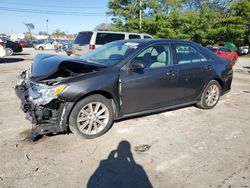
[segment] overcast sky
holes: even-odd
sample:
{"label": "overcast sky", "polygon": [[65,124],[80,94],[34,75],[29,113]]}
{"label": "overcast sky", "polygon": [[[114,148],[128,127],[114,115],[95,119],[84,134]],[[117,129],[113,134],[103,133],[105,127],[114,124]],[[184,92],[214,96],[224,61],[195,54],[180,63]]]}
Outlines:
{"label": "overcast sky", "polygon": [[[80,31],[87,30],[92,30],[97,25],[103,22],[106,23],[106,17],[105,13],[107,10],[107,4],[108,0],[44,0],[39,1],[37,0],[0,0],[0,33],[22,33],[27,31],[25,25],[22,23],[32,23],[36,26],[34,32],[36,33],[40,31],[46,31],[46,19],[48,19],[49,27],[49,33],[51,33],[58,29],[67,33],[76,33]],[[110,22],[109,16],[107,19],[108,23]]]}

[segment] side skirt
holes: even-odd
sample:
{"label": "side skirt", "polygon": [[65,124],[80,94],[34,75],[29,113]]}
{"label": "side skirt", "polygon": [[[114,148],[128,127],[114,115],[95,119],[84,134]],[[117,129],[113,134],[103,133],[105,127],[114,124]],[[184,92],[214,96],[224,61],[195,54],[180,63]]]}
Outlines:
{"label": "side skirt", "polygon": [[191,101],[191,102],[175,105],[164,107],[154,109],[138,112],[132,113],[121,115],[121,116],[116,118],[115,120],[119,120],[124,119],[130,117],[144,115],[151,114],[159,112],[163,112],[170,109],[175,109],[180,107],[184,107],[190,105],[196,104],[199,101]]}

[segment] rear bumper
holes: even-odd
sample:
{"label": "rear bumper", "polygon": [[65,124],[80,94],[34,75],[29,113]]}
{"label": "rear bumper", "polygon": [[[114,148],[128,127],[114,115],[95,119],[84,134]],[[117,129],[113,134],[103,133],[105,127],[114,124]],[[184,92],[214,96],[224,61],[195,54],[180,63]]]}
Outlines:
{"label": "rear bumper", "polygon": [[38,105],[31,100],[29,98],[29,93],[28,88],[24,85],[26,84],[18,84],[15,86],[15,90],[16,94],[21,101],[21,108],[24,113],[26,113],[26,118],[31,121],[32,125],[32,129],[31,134],[29,138],[32,140],[36,140],[37,136],[39,135],[50,134],[54,134],[67,131],[68,123],[68,117],[70,113],[73,106],[73,103],[67,103],[57,100],[59,99],[54,99],[47,104],[43,105]]}
{"label": "rear bumper", "polygon": [[233,79],[233,70],[230,70],[225,77],[222,89],[222,95],[226,94],[227,93],[231,90],[231,86]]}

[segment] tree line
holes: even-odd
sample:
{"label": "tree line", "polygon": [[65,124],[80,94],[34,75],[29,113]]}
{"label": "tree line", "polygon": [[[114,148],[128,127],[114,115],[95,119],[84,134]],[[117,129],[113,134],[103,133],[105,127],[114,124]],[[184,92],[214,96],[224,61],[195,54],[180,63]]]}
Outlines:
{"label": "tree line", "polygon": [[[157,38],[166,38],[191,40],[200,43],[204,45],[213,44],[224,41],[225,42],[232,42],[239,45],[250,45],[250,0],[140,0],[108,0],[108,10],[107,14],[112,17],[112,23],[109,29],[116,31],[141,32],[150,34]],[[141,15],[141,28],[140,25],[140,11]]]}

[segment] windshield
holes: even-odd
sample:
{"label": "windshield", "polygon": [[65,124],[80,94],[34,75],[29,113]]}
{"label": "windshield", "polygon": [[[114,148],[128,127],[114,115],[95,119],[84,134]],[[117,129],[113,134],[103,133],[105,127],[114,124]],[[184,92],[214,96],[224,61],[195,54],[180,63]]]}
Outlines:
{"label": "windshield", "polygon": [[106,66],[111,66],[117,64],[127,57],[130,54],[134,51],[140,46],[140,42],[118,41],[110,43],[109,43],[91,52],[84,54],[81,58],[88,61],[100,64]]}

